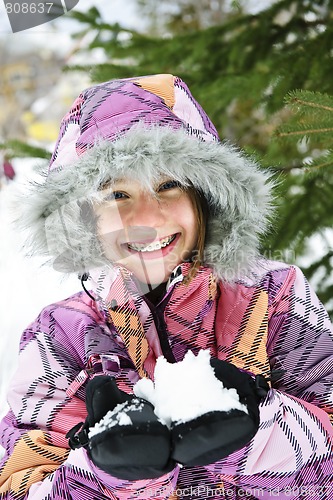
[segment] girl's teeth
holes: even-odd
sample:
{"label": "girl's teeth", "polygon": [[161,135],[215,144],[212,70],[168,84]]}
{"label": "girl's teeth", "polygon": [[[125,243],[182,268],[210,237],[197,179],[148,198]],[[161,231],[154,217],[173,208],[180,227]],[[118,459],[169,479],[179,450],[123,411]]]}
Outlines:
{"label": "girl's teeth", "polygon": [[149,252],[158,250],[165,247],[171,243],[174,239],[176,235],[173,235],[158,241],[148,244],[149,245],[138,243],[132,243],[128,244],[128,247],[133,250],[141,252]]}

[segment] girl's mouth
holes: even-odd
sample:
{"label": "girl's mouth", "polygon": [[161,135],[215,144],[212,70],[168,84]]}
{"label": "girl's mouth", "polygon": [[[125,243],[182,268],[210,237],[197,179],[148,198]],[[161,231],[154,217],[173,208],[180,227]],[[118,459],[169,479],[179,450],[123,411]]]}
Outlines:
{"label": "girl's mouth", "polygon": [[145,242],[132,242],[126,244],[127,248],[130,252],[139,252],[142,254],[152,254],[157,251],[162,250],[163,254],[167,249],[175,240],[180,233],[176,233],[161,239],[157,241],[153,241],[149,243]]}
{"label": "girl's mouth", "polygon": [[171,235],[161,239],[147,244],[147,242],[145,243],[135,242],[127,243],[127,245],[128,249],[137,252],[145,253],[146,252],[153,252],[165,248],[171,244],[176,238],[178,233]]}

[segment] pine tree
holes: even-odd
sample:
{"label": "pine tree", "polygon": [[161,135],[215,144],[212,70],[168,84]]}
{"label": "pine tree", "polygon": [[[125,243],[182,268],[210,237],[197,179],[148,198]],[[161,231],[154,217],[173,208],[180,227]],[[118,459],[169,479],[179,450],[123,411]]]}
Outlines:
{"label": "pine tree", "polygon": [[[291,248],[296,256],[308,253],[307,243],[316,237],[318,257],[311,258],[309,263],[303,265],[303,270],[307,276],[314,284],[317,292],[331,314],[333,310],[333,285],[332,278],[333,256],[332,242],[333,212],[333,156],[332,143],[333,121],[333,95],[303,90],[298,90],[289,93],[286,99],[287,104],[292,112],[290,119],[276,130],[275,135],[285,142],[290,141],[293,145],[296,140],[308,155],[302,158],[299,164],[288,167],[281,167],[285,178],[280,195],[279,223],[275,234],[270,243],[273,248]],[[285,224],[288,220],[293,220],[293,224]]]}

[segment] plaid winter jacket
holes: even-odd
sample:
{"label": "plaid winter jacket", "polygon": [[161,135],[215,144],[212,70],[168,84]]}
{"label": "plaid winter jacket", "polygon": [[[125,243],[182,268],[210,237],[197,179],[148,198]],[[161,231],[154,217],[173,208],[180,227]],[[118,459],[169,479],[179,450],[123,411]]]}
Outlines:
{"label": "plaid winter jacket", "polygon": [[[112,283],[109,296],[120,302],[127,302],[122,314],[116,314],[105,304],[94,302],[83,292],[45,308],[23,334],[20,345],[20,362],[9,391],[10,410],[1,423],[1,443],[7,451],[0,468],[1,498],[5,500],[24,499],[44,500],[167,499],[272,499],[333,499],[333,333],[329,319],[323,307],[298,268],[278,263],[265,262],[266,268],[256,280],[227,285],[215,280],[209,268],[203,266],[188,286],[177,276],[169,285],[166,295],[153,313],[145,300],[137,293],[129,275],[118,275]],[[196,353],[201,349],[209,349],[212,356],[228,361],[253,374],[272,375],[271,391],[260,405],[260,428],[247,446],[220,461],[204,467],[177,467],[170,473],[154,480],[126,481],[112,477],[94,466],[83,448],[70,451],[65,434],[75,424],[85,419],[85,382],[97,373],[114,375],[120,389],[130,392],[135,382],[142,376],[152,377],[156,358],[171,351],[176,361],[181,361],[188,349]],[[188,263],[181,266],[183,276],[188,272]],[[157,326],[154,321],[157,315],[160,319]]]}

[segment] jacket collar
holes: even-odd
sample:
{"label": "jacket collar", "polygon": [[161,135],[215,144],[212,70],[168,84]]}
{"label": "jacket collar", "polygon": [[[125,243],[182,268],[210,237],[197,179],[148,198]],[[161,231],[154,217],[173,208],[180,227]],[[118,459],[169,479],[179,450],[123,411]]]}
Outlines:
{"label": "jacket collar", "polygon": [[[104,266],[106,267],[96,268],[89,272],[89,282],[90,288],[96,297],[99,304],[103,309],[106,303],[108,303],[108,308],[112,300],[112,295],[111,291],[114,283],[121,275],[127,284],[131,284],[129,288],[139,294],[144,295],[148,290],[141,290],[135,277],[134,274],[122,266]],[[166,295],[178,283],[182,282],[184,278],[188,273],[190,266],[187,262],[177,266],[172,272],[166,286]]]}
{"label": "jacket collar", "polygon": [[[107,321],[111,322],[123,342],[128,353],[140,376],[145,377],[149,375],[152,379],[156,358],[162,354],[155,325],[152,319],[152,313],[143,297],[142,291],[138,289],[135,277],[125,268],[119,267],[110,269],[105,268],[91,272],[90,279],[94,292],[97,297],[97,307]],[[212,310],[216,295],[216,281],[210,268],[201,267],[195,276],[189,284],[182,286],[183,281],[191,267],[189,263],[183,263],[174,270],[167,284],[166,294],[163,299],[170,295],[167,306],[170,323],[170,334],[175,330],[180,331],[186,343],[188,336],[195,338],[199,331],[202,321]],[[193,321],[188,321],[187,315],[193,316]],[[188,302],[191,302],[190,312],[188,308]]]}

